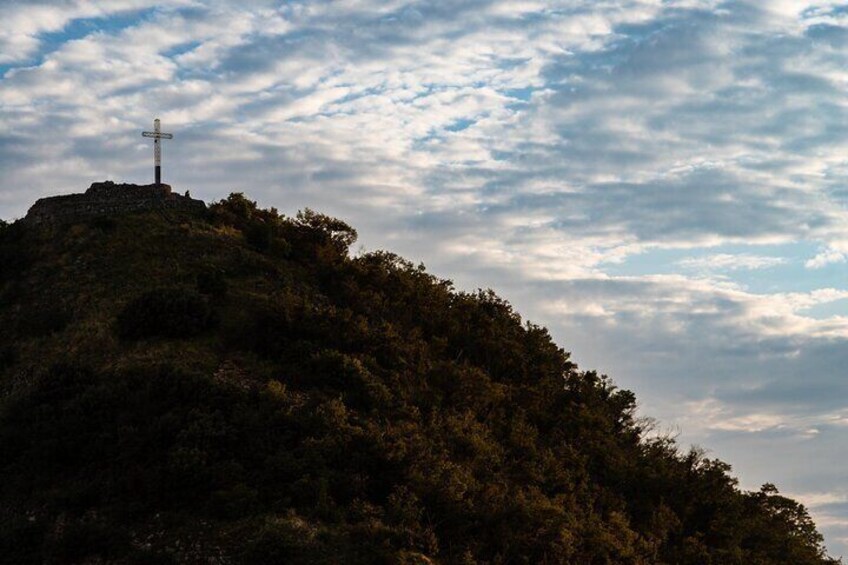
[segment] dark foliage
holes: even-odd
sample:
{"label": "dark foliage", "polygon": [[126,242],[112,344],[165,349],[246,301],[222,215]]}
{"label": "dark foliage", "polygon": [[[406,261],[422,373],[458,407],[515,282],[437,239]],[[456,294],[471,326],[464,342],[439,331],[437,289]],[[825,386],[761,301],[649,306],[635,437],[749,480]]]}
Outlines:
{"label": "dark foliage", "polygon": [[72,314],[59,306],[49,304],[36,307],[30,309],[26,317],[21,318],[18,328],[19,335],[26,337],[46,337],[60,332],[66,328],[73,318]]}
{"label": "dark foliage", "polygon": [[100,217],[92,219],[89,223],[93,227],[105,233],[110,233],[114,231],[117,227],[117,223],[115,219],[107,216],[108,217]]}
{"label": "dark foliage", "polygon": [[31,257],[28,249],[24,242],[25,234],[25,229],[21,221],[10,224],[0,220],[0,283],[12,279],[16,276],[20,275],[29,265],[31,261]]}
{"label": "dark foliage", "polygon": [[267,251],[270,247],[273,240],[273,226],[267,223],[261,222],[253,222],[246,226],[244,231],[246,242],[254,249],[258,251]]}
{"label": "dark foliage", "polygon": [[174,288],[159,288],[146,292],[129,302],[117,318],[117,331],[121,338],[129,340],[148,338],[190,338],[200,334],[214,326],[217,319],[207,302],[198,292],[176,287]]}
{"label": "dark foliage", "polygon": [[229,288],[225,275],[219,270],[207,268],[202,270],[197,274],[196,281],[196,288],[199,293],[205,295],[218,299],[225,297]]}
{"label": "dark foliage", "polygon": [[247,244],[253,249],[260,252],[269,252],[279,255],[285,255],[290,248],[283,234],[285,224],[282,218],[275,209],[265,210],[257,207],[256,202],[249,200],[241,193],[233,193],[226,199],[212,205],[209,212],[209,216],[212,222],[220,225],[231,226],[241,231]]}
{"label": "dark foliage", "polygon": [[[31,312],[73,304],[79,322],[9,340],[10,361],[0,362],[5,394],[0,408],[0,561],[12,563],[221,563],[756,564],[831,564],[807,510],[767,484],[758,492],[740,492],[727,464],[678,447],[671,438],[649,438],[636,416],[636,397],[601,374],[579,370],[543,328],[524,322],[509,304],[489,290],[465,294],[390,252],[348,257],[357,233],[344,222],[308,211],[288,219],[237,194],[211,207],[208,221],[172,226],[157,218],[119,220],[112,230],[36,239],[18,247],[34,259],[26,284],[13,273],[9,282],[25,289],[0,305],[0,335]],[[88,283],[72,286],[68,269],[83,261]],[[124,340],[88,330],[114,325]]]}
{"label": "dark foliage", "polygon": [[13,346],[9,345],[0,346],[0,371],[8,368],[15,364],[18,358],[18,355],[16,350]]}

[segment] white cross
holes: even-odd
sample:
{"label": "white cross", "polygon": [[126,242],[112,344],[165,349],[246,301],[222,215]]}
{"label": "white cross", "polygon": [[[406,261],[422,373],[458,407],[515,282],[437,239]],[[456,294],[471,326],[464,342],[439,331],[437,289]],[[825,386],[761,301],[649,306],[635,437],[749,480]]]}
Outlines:
{"label": "white cross", "polygon": [[155,182],[157,186],[161,184],[161,152],[160,139],[173,139],[173,135],[169,133],[162,133],[160,127],[160,119],[154,119],[154,131],[150,132],[146,131],[141,134],[144,137],[154,138],[154,158]]}

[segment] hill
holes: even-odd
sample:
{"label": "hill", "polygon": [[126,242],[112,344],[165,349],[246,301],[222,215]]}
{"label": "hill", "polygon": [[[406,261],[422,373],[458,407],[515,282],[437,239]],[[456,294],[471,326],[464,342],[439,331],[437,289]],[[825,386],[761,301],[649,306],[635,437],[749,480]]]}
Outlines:
{"label": "hill", "polygon": [[832,564],[805,509],[767,485],[757,492],[741,492],[726,463],[678,447],[670,437],[654,437],[636,414],[636,398],[604,376],[577,368],[543,328],[523,321],[508,303],[490,291],[464,293],[392,253],[348,254],[357,232],[344,222],[309,211],[290,219],[236,194],[202,212],[139,213],[58,225],[0,224],[0,559],[7,563],[332,563]]}

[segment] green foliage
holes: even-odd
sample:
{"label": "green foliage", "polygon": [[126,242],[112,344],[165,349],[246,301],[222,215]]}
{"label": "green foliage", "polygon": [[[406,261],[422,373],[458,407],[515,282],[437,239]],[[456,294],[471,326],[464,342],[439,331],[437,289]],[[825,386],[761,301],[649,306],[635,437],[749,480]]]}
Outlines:
{"label": "green foliage", "polygon": [[246,242],[252,249],[261,252],[275,252],[279,255],[288,254],[289,246],[284,236],[284,220],[275,209],[265,210],[258,208],[256,202],[249,200],[241,193],[233,193],[226,199],[211,205],[209,215],[213,223],[234,227],[242,232]]}
{"label": "green foliage", "polygon": [[117,330],[120,337],[127,340],[134,340],[146,338],[188,338],[197,336],[215,325],[217,318],[205,299],[199,293],[179,287],[171,288],[164,287],[146,292],[129,302],[117,317]]}
{"label": "green foliage", "polygon": [[17,362],[18,358],[17,350],[11,345],[0,346],[0,371],[12,366]]}
{"label": "green foliage", "polygon": [[107,216],[101,216],[93,219],[89,222],[92,227],[101,231],[105,233],[109,233],[114,232],[117,227],[117,223],[115,219]]}
{"label": "green foliage", "polygon": [[232,193],[225,199],[219,202],[213,203],[210,209],[210,216],[215,223],[240,227],[254,218],[263,218],[276,217],[276,212],[273,210],[268,211],[258,208],[256,202],[246,198],[243,193]]}
{"label": "green foliage", "polygon": [[245,545],[240,557],[247,563],[286,563],[307,561],[317,553],[316,532],[306,521],[296,516],[281,518],[268,519]]}
{"label": "green foliage", "polygon": [[261,222],[254,222],[245,227],[245,241],[254,249],[260,251],[266,251],[270,248],[273,241],[273,227],[267,223]]}
{"label": "green foliage", "polygon": [[199,293],[205,295],[218,299],[225,297],[229,288],[225,275],[219,270],[207,268],[202,270],[197,274],[196,281],[196,288]]}
{"label": "green foliage", "polygon": [[[760,492],[741,492],[727,465],[694,450],[682,453],[671,438],[646,438],[633,394],[593,371],[580,371],[544,329],[526,322],[492,290],[464,293],[391,252],[347,255],[357,233],[343,222],[308,210],[290,219],[236,194],[212,206],[207,220],[173,226],[154,216],[117,221],[111,228],[83,227],[52,235],[0,230],[0,248],[27,250],[28,270],[11,272],[0,308],[0,335],[11,354],[0,353],[0,372],[9,378],[0,408],[0,555],[14,563],[92,562],[371,563],[816,564],[832,563],[805,508],[766,485]],[[30,314],[73,311],[74,324],[43,325],[44,331],[8,333]]]}
{"label": "green foliage", "polygon": [[49,304],[34,308],[29,311],[27,316],[21,319],[18,329],[19,335],[25,337],[36,338],[48,336],[55,334],[64,330],[73,319],[72,314],[61,307],[54,304]]}
{"label": "green foliage", "polygon": [[341,249],[347,249],[355,242],[358,236],[356,230],[341,220],[318,213],[308,208],[297,214],[297,220],[298,224],[320,233],[325,234],[330,241]]}
{"label": "green foliage", "polygon": [[29,243],[26,239],[26,229],[21,221],[10,224],[0,219],[0,283],[18,276],[31,264],[32,254]]}

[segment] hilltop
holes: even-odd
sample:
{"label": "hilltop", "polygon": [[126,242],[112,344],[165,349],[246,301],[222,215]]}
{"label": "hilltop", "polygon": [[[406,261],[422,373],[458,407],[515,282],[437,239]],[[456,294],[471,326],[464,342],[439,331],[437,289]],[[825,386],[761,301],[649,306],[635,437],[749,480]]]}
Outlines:
{"label": "hilltop", "polygon": [[670,437],[656,437],[636,415],[636,398],[603,375],[579,369],[542,327],[523,321],[508,302],[489,291],[463,292],[389,251],[350,256],[357,232],[345,222],[307,210],[292,218],[261,208],[239,193],[209,207],[97,215],[61,222],[0,224],[0,559],[10,563],[331,563],[833,564],[806,509],[768,485],[753,493],[740,490],[728,464],[677,446]]}
{"label": "hilltop", "polygon": [[32,224],[56,224],[80,222],[100,217],[155,210],[163,212],[173,211],[198,212],[205,209],[205,205],[202,201],[191,198],[188,192],[184,195],[173,193],[170,185],[164,184],[139,185],[133,184],[117,184],[111,181],[93,183],[84,193],[55,196],[39,199],[29,210],[23,221]]}

